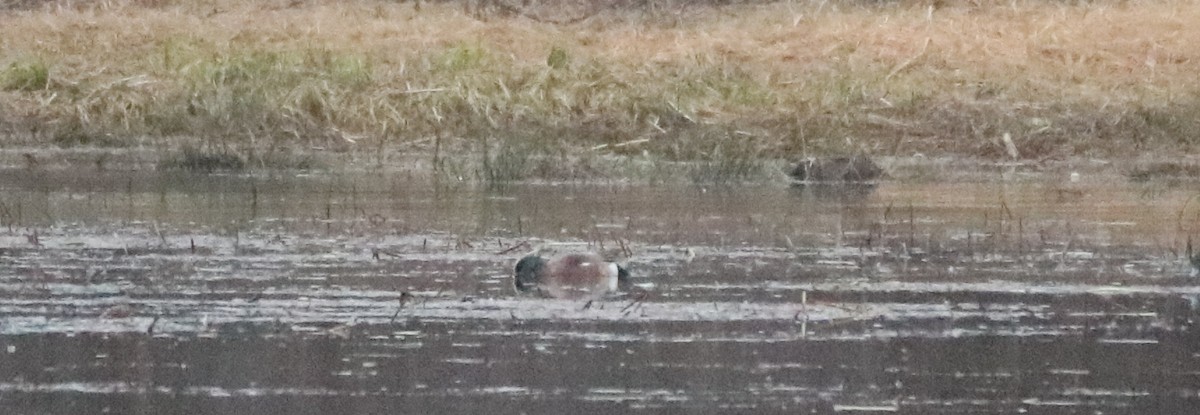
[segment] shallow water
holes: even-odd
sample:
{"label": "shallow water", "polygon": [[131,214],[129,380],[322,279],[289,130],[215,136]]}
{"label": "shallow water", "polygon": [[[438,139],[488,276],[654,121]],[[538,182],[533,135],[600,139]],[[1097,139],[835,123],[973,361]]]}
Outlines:
{"label": "shallow water", "polygon": [[[581,410],[662,412],[969,413],[1192,413],[1200,400],[1200,337],[1193,328],[1200,289],[1185,260],[1187,234],[1200,223],[1192,185],[1131,184],[1119,175],[1088,175],[1077,183],[1049,174],[986,173],[969,180],[881,184],[875,187],[713,186],[648,186],[617,183],[513,185],[492,189],[396,174],[200,175],[156,172],[0,169],[0,405],[14,413],[204,413],[561,412]],[[518,297],[511,290],[510,266],[529,249],[521,243],[563,250],[598,250],[621,257],[634,274],[634,293],[591,303]]]}

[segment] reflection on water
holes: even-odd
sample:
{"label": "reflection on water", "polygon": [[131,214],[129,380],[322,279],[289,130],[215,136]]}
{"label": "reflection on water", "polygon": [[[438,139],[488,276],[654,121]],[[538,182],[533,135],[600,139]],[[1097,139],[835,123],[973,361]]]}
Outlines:
{"label": "reflection on water", "polygon": [[[515,185],[492,190],[390,174],[316,174],[304,176],[207,176],[150,172],[0,170],[0,405],[18,413],[296,413],[645,411],[835,413],[1192,413],[1200,394],[1200,340],[1193,328],[1200,291],[1184,259],[1188,230],[1200,225],[1190,191],[1130,184],[1115,175],[1070,184],[1036,176],[1017,180],[880,184],[875,187],[716,186],[634,186],[620,183]],[[592,304],[516,297],[507,278],[522,242],[563,244],[613,253],[628,251],[637,292]]]}

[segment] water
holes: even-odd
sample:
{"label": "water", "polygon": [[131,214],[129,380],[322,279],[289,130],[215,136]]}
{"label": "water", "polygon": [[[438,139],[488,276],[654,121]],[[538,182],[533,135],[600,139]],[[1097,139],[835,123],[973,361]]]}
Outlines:
{"label": "water", "polygon": [[[1200,223],[1189,185],[1136,184],[1114,174],[1088,173],[1077,183],[1050,173],[985,173],[964,179],[882,184],[876,187],[710,186],[648,186],[617,183],[512,185],[494,189],[392,173],[324,173],[304,175],[199,175],[138,171],[0,169],[0,405],[9,413],[208,413],[565,412],[968,413],[1192,413],[1200,398],[1200,337],[1193,327],[1200,291],[1186,260],[1187,237]],[[511,266],[531,246],[600,251],[621,258],[634,274],[634,293],[592,303],[517,297],[511,287]]]}

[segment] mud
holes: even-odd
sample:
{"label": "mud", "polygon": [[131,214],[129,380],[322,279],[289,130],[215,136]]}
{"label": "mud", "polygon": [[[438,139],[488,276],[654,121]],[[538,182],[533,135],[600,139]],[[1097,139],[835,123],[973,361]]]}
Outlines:
{"label": "mud", "polygon": [[[995,172],[964,181],[884,182],[874,186],[637,186],[620,183],[540,183],[489,188],[394,173],[227,175],[24,168],[0,170],[0,401],[7,413],[252,413],[259,414],[439,412],[560,413],[574,411],[726,413],[1128,413],[1191,414],[1200,401],[1200,336],[1194,328],[1200,293],[1187,258],[1187,238],[1200,222],[1189,184],[1132,183],[1117,175],[1085,175],[1075,182],[1066,174]],[[563,250],[600,250],[629,265],[636,289],[595,303],[517,297],[508,275],[514,260],[538,245]]]}

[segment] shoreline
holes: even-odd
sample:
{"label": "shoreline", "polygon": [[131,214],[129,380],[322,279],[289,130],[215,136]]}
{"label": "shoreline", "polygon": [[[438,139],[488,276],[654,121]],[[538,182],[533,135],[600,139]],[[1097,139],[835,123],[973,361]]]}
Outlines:
{"label": "shoreline", "polygon": [[[181,152],[155,147],[123,148],[118,149],[90,147],[60,148],[32,147],[0,148],[0,169],[52,172],[73,169],[91,170],[96,172],[149,171],[170,174],[272,175],[289,173],[316,174],[374,174],[397,175],[438,182],[456,182],[472,186],[543,183],[657,185],[727,185],[778,186],[799,184],[788,174],[798,162],[779,159],[756,160],[754,172],[729,177],[702,173],[716,168],[703,162],[657,160],[647,157],[597,154],[583,161],[573,160],[557,165],[560,171],[525,172],[520,178],[489,178],[478,158],[473,158],[450,169],[435,170],[427,154],[388,154],[384,164],[377,163],[377,155],[357,152],[332,153],[314,152],[290,154],[279,159],[304,166],[264,166],[247,164],[235,169],[219,168],[206,169],[178,164]],[[868,183],[883,183],[1039,181],[1068,183],[1073,173],[1081,174],[1086,180],[1097,177],[1122,179],[1132,183],[1170,184],[1200,181],[1200,161],[1193,158],[1079,158],[1045,161],[993,161],[952,156],[930,157],[920,155],[911,157],[881,157],[872,159],[883,169],[883,176]]]}
{"label": "shoreline", "polygon": [[940,3],[936,7],[905,1],[884,4],[766,3],[659,10],[605,9],[577,23],[559,24],[484,10],[464,11],[460,2],[409,4],[360,0],[348,2],[254,3],[218,1],[211,7],[188,3],[61,5],[52,2],[32,9],[0,11],[0,34],[5,52],[0,58],[0,148],[156,148],[161,161],[188,147],[200,154],[230,155],[261,167],[294,168],[304,160],[264,160],[262,154],[384,163],[419,152],[440,170],[470,170],[482,163],[490,181],[603,175],[607,157],[711,165],[708,180],[742,181],[761,175],[764,163],[855,153],[881,158],[958,158],[970,163],[1073,163],[1069,160],[1173,160],[1194,150],[1200,135],[1200,79],[1200,46],[1179,39],[1199,38],[1199,4],[1167,0],[1059,5],[1033,1],[1000,4]]}

